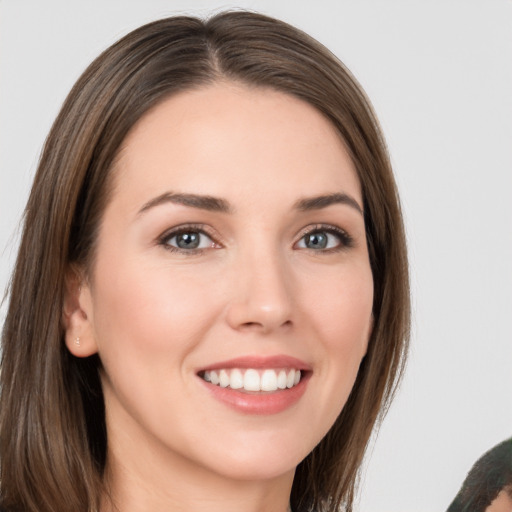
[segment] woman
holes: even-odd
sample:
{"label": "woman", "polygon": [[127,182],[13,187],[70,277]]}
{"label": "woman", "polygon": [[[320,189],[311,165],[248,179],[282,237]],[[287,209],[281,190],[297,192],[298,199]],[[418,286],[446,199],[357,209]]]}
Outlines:
{"label": "woman", "polygon": [[367,99],[350,74],[324,47],[291,26],[254,13],[222,13],[205,22],[182,16],[148,24],[121,39],[91,64],[70,93],[46,141],[26,211],[24,231],[10,292],[10,302],[3,335],[1,415],[1,497],[4,510],[42,511],[239,510],[271,512],[352,509],[357,473],[372,429],[392,397],[405,358],[409,316],[406,251],[398,198],[383,140]]}

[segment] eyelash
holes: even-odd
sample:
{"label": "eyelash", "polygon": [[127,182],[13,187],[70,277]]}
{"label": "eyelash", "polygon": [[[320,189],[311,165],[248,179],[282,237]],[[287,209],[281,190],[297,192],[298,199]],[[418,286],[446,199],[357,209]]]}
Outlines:
{"label": "eyelash", "polygon": [[312,252],[326,254],[339,252],[354,247],[354,239],[344,230],[336,226],[325,224],[319,224],[314,226],[305,228],[301,233],[299,241],[302,241],[306,236],[315,234],[316,233],[325,233],[336,236],[340,243],[336,246],[331,248],[318,250],[319,249],[308,249]]}
{"label": "eyelash", "polygon": [[213,234],[209,233],[209,230],[207,226],[202,224],[192,224],[188,225],[183,225],[165,232],[158,240],[158,244],[165,248],[167,250],[173,253],[183,254],[188,256],[193,255],[198,255],[203,253],[205,249],[204,248],[188,249],[184,249],[170,245],[169,241],[182,234],[191,233],[197,233],[203,235],[205,235],[212,240],[211,246],[209,247],[220,245],[215,240]]}
{"label": "eyelash", "polygon": [[[158,244],[173,253],[177,253],[189,256],[194,255],[200,255],[207,249],[220,247],[220,244],[215,240],[215,236],[209,232],[208,226],[201,224],[190,224],[171,229],[163,234],[158,240]],[[304,247],[304,249],[317,253],[326,254],[338,252],[350,248],[354,246],[354,240],[347,232],[333,225],[320,224],[308,227],[302,230],[299,239],[294,245],[294,247],[308,235],[313,235],[317,233],[325,233],[336,236],[340,243],[334,247],[322,249],[313,249]],[[210,246],[206,248],[201,248],[185,249],[173,246],[169,244],[170,240],[182,234],[193,233],[207,236],[212,242]]]}

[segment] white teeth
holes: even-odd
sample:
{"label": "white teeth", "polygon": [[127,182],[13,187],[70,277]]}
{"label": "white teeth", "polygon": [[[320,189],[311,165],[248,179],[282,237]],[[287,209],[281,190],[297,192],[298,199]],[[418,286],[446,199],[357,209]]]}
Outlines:
{"label": "white teeth", "polygon": [[205,381],[224,388],[228,387],[235,390],[240,389],[247,391],[258,392],[256,391],[273,392],[278,390],[282,390],[296,386],[301,381],[301,371],[294,369],[267,369],[263,370],[247,369],[245,370],[236,368],[234,369],[225,369],[205,371],[202,376]]}
{"label": "white teeth", "polygon": [[230,380],[230,387],[233,389],[238,389],[243,388],[244,384],[244,379],[243,375],[241,371],[237,369],[233,369],[231,373]]}
{"label": "white teeth", "polygon": [[289,388],[293,387],[294,383],[295,375],[295,370],[291,369],[293,370],[290,370],[287,376],[287,385],[286,383],[287,388]]}
{"label": "white teeth", "polygon": [[277,377],[275,371],[270,369],[264,371],[261,378],[261,391],[277,391]]}
{"label": "white teeth", "polygon": [[277,378],[277,387],[280,389],[284,389],[286,388],[287,380],[287,376],[285,371],[283,370],[281,370]]}
{"label": "white teeth", "polygon": [[221,387],[227,387],[230,383],[230,378],[226,370],[221,370],[219,374],[219,382]]}
{"label": "white teeth", "polygon": [[245,373],[244,378],[244,389],[248,391],[261,391],[260,384],[260,377],[257,371],[252,369],[248,369]]}

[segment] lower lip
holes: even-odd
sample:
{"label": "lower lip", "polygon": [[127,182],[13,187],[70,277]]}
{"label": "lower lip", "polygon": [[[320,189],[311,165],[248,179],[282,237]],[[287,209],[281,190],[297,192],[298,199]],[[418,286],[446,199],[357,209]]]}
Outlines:
{"label": "lower lip", "polygon": [[213,397],[239,412],[248,414],[265,415],[276,414],[289,408],[300,400],[306,389],[310,374],[303,375],[299,383],[295,386],[291,388],[283,390],[278,390],[274,392],[264,392],[251,394],[232,389],[228,387],[225,388],[209,383],[198,377]]}

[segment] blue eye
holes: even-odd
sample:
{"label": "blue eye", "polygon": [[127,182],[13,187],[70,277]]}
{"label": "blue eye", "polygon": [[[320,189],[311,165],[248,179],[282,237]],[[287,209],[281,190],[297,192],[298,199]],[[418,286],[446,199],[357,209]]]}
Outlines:
{"label": "blue eye", "polygon": [[[304,244],[307,248],[314,249],[324,249],[329,247],[329,242],[331,242],[330,246],[333,247],[333,242],[329,238],[333,239],[333,236],[326,233],[316,232],[318,233],[309,234],[304,237]],[[334,241],[334,244],[336,244],[336,241]]]}
{"label": "blue eye", "polygon": [[161,238],[160,243],[162,245],[167,249],[172,250],[183,251],[183,252],[199,250],[216,247],[215,242],[205,233],[202,230],[189,228],[182,229],[168,233]]}
{"label": "blue eye", "polygon": [[192,232],[183,233],[176,235],[172,238],[176,240],[176,244],[178,248],[185,249],[195,249],[199,247],[201,240],[201,234]]}
{"label": "blue eye", "polygon": [[326,251],[346,248],[347,247],[351,247],[353,244],[352,238],[344,231],[333,227],[324,227],[320,228],[315,228],[303,235],[297,244],[297,247],[303,249],[309,249],[319,251]]}

